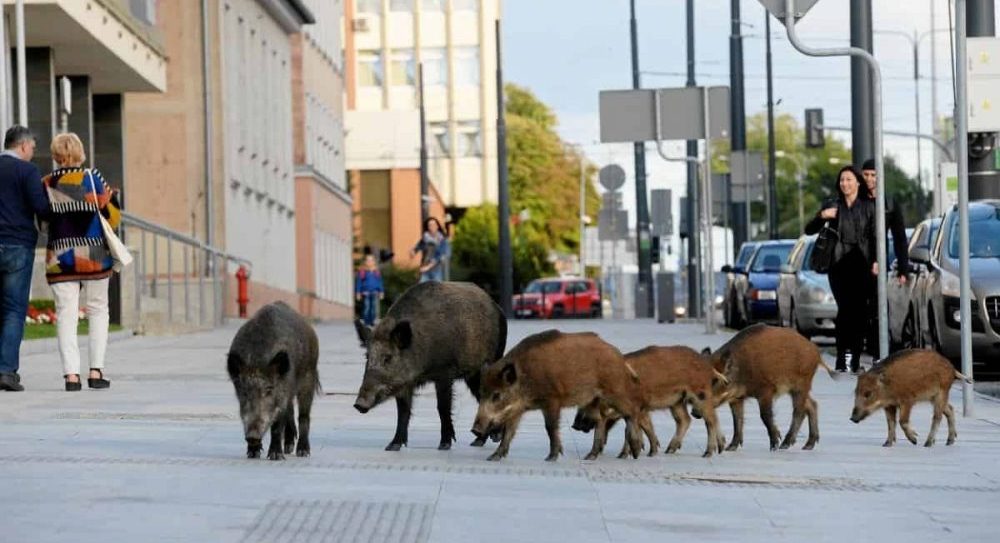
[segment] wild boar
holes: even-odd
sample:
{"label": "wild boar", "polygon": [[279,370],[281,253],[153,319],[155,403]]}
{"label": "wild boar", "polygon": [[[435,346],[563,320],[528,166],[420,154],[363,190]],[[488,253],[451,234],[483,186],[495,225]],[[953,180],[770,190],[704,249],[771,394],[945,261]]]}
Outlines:
{"label": "wild boar", "polygon": [[[592,333],[567,333],[551,330],[527,337],[499,361],[484,370],[480,405],[472,431],[480,438],[502,427],[503,436],[499,447],[488,459],[494,461],[504,458],[507,454],[521,418],[527,410],[542,409],[551,449],[545,460],[554,462],[563,451],[559,433],[560,408],[573,406],[582,407],[599,398],[604,400],[625,418],[627,438],[631,444],[634,457],[638,457],[642,442],[635,424],[641,412],[638,396],[637,375],[626,363],[619,350]],[[597,429],[603,439],[603,425]]]}
{"label": "wild boar", "polygon": [[715,369],[728,379],[728,383],[716,383],[716,401],[729,402],[734,422],[734,434],[726,450],[735,451],[743,442],[743,404],[747,397],[757,398],[760,409],[760,416],[767,429],[772,452],[779,447],[780,433],[773,420],[773,401],[785,393],[791,394],[793,405],[792,423],[779,448],[787,449],[796,442],[797,434],[806,415],[809,419],[809,435],[803,450],[812,450],[819,439],[817,403],[810,396],[812,381],[818,367],[823,367],[833,379],[837,375],[822,359],[817,346],[794,330],[758,324],[742,330],[713,354],[707,349],[702,353],[709,356]]}
{"label": "wild boar", "polygon": [[934,408],[931,427],[924,446],[929,447],[934,445],[942,414],[946,415],[949,429],[946,445],[952,445],[957,437],[953,407],[948,402],[949,392],[953,382],[957,379],[972,383],[971,379],[955,370],[949,361],[934,351],[919,349],[909,349],[895,353],[858,377],[855,392],[855,402],[851,418],[852,422],[859,423],[880,407],[884,409],[888,426],[888,437],[882,446],[889,447],[895,444],[897,414],[904,433],[911,443],[917,444],[918,436],[910,425],[911,410],[915,402],[928,401],[932,403]]}
{"label": "wild boar", "polygon": [[[397,424],[395,434],[385,450],[396,451],[408,443],[408,428],[415,388],[432,381],[436,389],[438,412],[441,422],[440,450],[449,450],[456,436],[452,420],[453,381],[463,378],[475,398],[479,401],[481,372],[484,367],[502,357],[506,346],[507,322],[502,311],[483,290],[473,284],[452,282],[427,282],[410,287],[390,308],[383,319],[372,329],[356,323],[366,347],[366,364],[363,378],[354,407],[363,414],[388,399],[395,397],[397,408]],[[473,446],[482,446],[486,437],[474,441]]]}
{"label": "wild boar", "polygon": [[[651,346],[625,355],[625,359],[638,375],[639,398],[642,415],[638,423],[650,442],[649,456],[654,456],[659,450],[659,443],[648,414],[654,410],[669,409],[676,425],[675,433],[666,450],[669,455],[680,449],[684,437],[691,424],[691,418],[687,410],[687,403],[691,404],[704,416],[708,437],[708,446],[703,456],[710,457],[715,449],[722,450],[717,418],[715,414],[714,379],[725,380],[698,352],[685,346],[662,347]],[[609,428],[622,417],[605,401],[599,400],[579,410],[574,422],[574,429],[586,431],[599,425]],[[595,459],[601,452],[606,444],[598,441],[596,431],[593,447],[586,459]],[[630,451],[627,440],[618,458],[625,458]]]}
{"label": "wild boar", "polygon": [[[294,310],[281,301],[263,307],[239,329],[231,344],[227,359],[227,370],[238,398],[247,446],[247,458],[257,458],[261,455],[263,434],[270,426],[271,438],[267,457],[271,460],[281,460],[295,448],[296,455],[303,458],[310,455],[310,416],[313,397],[321,391],[317,367],[319,351],[317,336],[312,326]],[[295,410],[293,404],[298,401],[298,432],[296,432]]]}

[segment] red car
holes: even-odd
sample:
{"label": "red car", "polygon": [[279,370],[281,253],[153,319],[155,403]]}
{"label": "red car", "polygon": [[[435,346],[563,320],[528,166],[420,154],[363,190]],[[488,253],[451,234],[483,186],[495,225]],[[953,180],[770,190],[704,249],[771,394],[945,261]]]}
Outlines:
{"label": "red car", "polygon": [[595,282],[589,279],[571,278],[551,278],[532,281],[522,294],[513,296],[513,307],[515,318],[538,318],[585,317],[600,318],[602,314],[600,293]]}

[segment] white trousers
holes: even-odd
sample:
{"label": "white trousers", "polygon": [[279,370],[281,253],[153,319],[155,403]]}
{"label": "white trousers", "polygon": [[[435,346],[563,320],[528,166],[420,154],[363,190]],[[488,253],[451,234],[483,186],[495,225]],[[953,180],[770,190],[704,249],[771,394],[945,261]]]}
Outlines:
{"label": "white trousers", "polygon": [[67,282],[55,283],[51,285],[55,297],[58,343],[65,375],[80,374],[80,353],[77,339],[81,289],[84,293],[84,305],[89,323],[89,347],[90,369],[102,369],[104,365],[109,329],[109,277],[105,279],[81,282]]}

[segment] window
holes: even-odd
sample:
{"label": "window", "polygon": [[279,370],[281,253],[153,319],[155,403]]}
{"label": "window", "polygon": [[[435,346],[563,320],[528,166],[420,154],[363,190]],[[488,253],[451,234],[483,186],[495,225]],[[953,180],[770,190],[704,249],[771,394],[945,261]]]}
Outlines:
{"label": "window", "polygon": [[132,14],[138,19],[149,25],[154,26],[156,25],[156,0],[130,0],[130,6]]}
{"label": "window", "polygon": [[781,264],[785,262],[792,248],[792,245],[776,245],[761,247],[754,258],[750,271],[753,273],[777,273],[780,269]]}
{"label": "window", "polygon": [[358,54],[358,83],[362,86],[371,86],[380,87],[383,83],[383,68],[381,51],[373,50],[361,51]]}
{"label": "window", "polygon": [[390,0],[390,11],[393,12],[412,13],[414,0]]}
{"label": "window", "polygon": [[433,156],[445,157],[450,156],[450,136],[448,128],[448,123],[446,122],[433,122],[429,123],[429,132],[433,138],[435,143],[433,150]]}
{"label": "window", "polygon": [[562,288],[562,283],[557,281],[536,281],[538,280],[530,282],[524,293],[536,293],[553,294],[561,292]]}
{"label": "window", "polygon": [[457,130],[458,139],[457,146],[457,156],[472,157],[481,156],[481,130],[479,121],[463,121],[458,123]]}
{"label": "window", "polygon": [[457,85],[472,86],[478,86],[480,82],[479,63],[479,47],[456,47],[454,53],[455,81]]}
{"label": "window", "polygon": [[421,11],[426,12],[439,12],[444,13],[446,5],[446,0],[420,0],[421,4],[420,5]]}
{"label": "window", "polygon": [[416,73],[413,49],[399,49],[392,51],[391,56],[390,72],[389,76],[391,85],[416,85]]}
{"label": "window", "polygon": [[381,9],[382,5],[380,0],[356,0],[357,9],[356,10],[357,14],[380,15],[382,10]]}
{"label": "window", "polygon": [[444,48],[426,48],[422,50],[422,57],[424,84],[425,86],[446,85],[448,74]]}
{"label": "window", "polygon": [[478,12],[479,8],[479,0],[453,0],[453,11],[465,11]]}

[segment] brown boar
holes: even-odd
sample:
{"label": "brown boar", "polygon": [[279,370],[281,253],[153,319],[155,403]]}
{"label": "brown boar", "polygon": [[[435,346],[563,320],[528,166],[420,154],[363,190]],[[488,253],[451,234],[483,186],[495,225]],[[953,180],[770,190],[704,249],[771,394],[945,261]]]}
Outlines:
{"label": "brown boar", "polygon": [[592,333],[562,333],[555,329],[527,337],[496,363],[484,368],[483,372],[479,407],[472,431],[480,438],[502,428],[504,432],[499,447],[488,459],[494,461],[504,458],[507,454],[521,418],[527,410],[542,409],[550,444],[547,461],[555,461],[563,450],[559,434],[560,410],[565,407],[587,405],[600,397],[625,417],[627,438],[632,445],[633,456],[637,457],[643,443],[634,423],[642,412],[637,401],[636,374],[627,365],[619,350]]}
{"label": "brown boar", "polygon": [[895,444],[897,414],[904,433],[911,443],[916,444],[918,437],[910,425],[910,415],[914,402],[930,401],[934,408],[932,422],[924,447],[930,447],[934,445],[942,414],[946,415],[949,429],[946,445],[953,445],[957,436],[953,409],[948,400],[949,392],[954,380],[958,379],[971,383],[971,379],[956,371],[949,361],[936,352],[922,349],[909,349],[895,353],[868,371],[859,376],[855,390],[855,402],[851,418],[852,422],[859,423],[879,408],[884,409],[888,425],[888,437],[882,446],[889,447]]}
{"label": "brown boar", "polygon": [[[716,447],[721,454],[725,442],[721,438],[715,413],[714,380],[726,380],[697,352],[685,346],[668,347],[650,347],[624,355],[627,362],[638,374],[639,401],[642,413],[637,423],[650,441],[649,456],[654,456],[659,451],[659,443],[649,415],[650,411],[669,409],[676,425],[674,435],[667,447],[666,453],[671,454],[680,449],[684,437],[691,424],[691,418],[687,410],[688,402],[704,416],[708,437],[708,446],[703,456],[710,457]],[[606,401],[599,400],[578,411],[573,428],[583,431],[602,426],[607,430],[622,417]],[[587,459],[594,459],[600,454],[605,445],[596,432],[593,447]],[[627,440],[619,456],[623,458],[630,452]]]}
{"label": "brown boar", "polygon": [[747,397],[757,398],[761,418],[768,431],[771,451],[779,447],[780,433],[773,420],[773,404],[775,399],[785,394],[791,394],[793,405],[792,424],[780,445],[780,449],[787,449],[795,443],[798,432],[806,415],[809,419],[809,435],[803,450],[812,450],[819,439],[817,403],[810,396],[812,381],[818,367],[823,367],[831,377],[836,378],[834,371],[824,362],[816,345],[792,329],[757,324],[741,331],[713,354],[706,349],[703,353],[709,355],[716,370],[726,376],[728,384],[719,382],[716,387],[716,401],[730,403],[734,426],[733,437],[726,450],[732,451],[743,445],[743,404]]}

